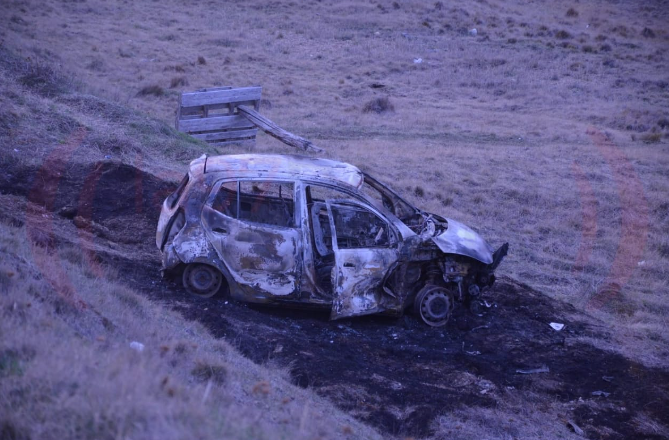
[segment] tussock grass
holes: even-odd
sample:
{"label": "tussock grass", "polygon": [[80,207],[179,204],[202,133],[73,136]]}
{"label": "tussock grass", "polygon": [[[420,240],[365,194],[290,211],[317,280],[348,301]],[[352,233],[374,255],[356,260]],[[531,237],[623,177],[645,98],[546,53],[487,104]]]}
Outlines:
{"label": "tussock grass", "polygon": [[388,97],[380,97],[372,100],[364,104],[363,109],[362,109],[364,113],[369,113],[371,112],[379,114],[389,112],[394,112],[395,109],[394,106]]}
{"label": "tussock grass", "polygon": [[[107,155],[177,181],[188,161],[204,152],[288,152],[261,133],[256,146],[216,149],[175,133],[171,128],[177,99],[136,93],[147,84],[167,87],[176,76],[188,77],[189,87],[263,84],[263,97],[273,103],[261,110],[287,129],[313,139],[328,150],[324,156],[355,163],[390,184],[418,206],[460,220],[474,227],[494,245],[510,240],[511,252],[499,270],[583,310],[598,292],[611,292],[611,301],[591,311],[614,332],[611,342],[592,339],[590,343],[621,352],[648,365],[667,366],[669,339],[666,302],[669,255],[667,156],[666,91],[666,11],[658,4],[626,3],[613,6],[602,0],[583,2],[566,10],[544,1],[522,6],[498,1],[452,5],[442,2],[402,1],[396,7],[348,1],[323,4],[254,1],[184,9],[180,1],[138,2],[123,6],[88,0],[85,9],[69,2],[61,8],[23,8],[14,2],[0,18],[4,44],[21,57],[0,51],[0,158],[3,168],[41,163],[77,129],[86,128],[85,145],[72,160],[97,160]],[[629,219],[621,200],[631,179],[638,179],[648,206],[648,240],[629,280],[613,290],[610,273],[622,244],[621,225]],[[518,428],[502,422],[513,406],[479,415],[459,413],[442,423],[442,434],[462,421],[463,428],[443,437],[476,436],[468,427],[480,429],[478,437],[537,436],[530,424],[541,426],[541,414],[525,415],[530,427]],[[222,384],[234,381],[230,364],[210,360],[179,373],[200,385],[220,373]],[[620,176],[587,134],[593,126],[606,135],[634,171]],[[396,109],[380,116],[362,111],[379,93],[369,84],[383,84]],[[81,78],[76,88],[50,70],[54,62],[67,67],[67,78]],[[24,362],[19,348],[13,347],[7,366]],[[664,432],[640,415],[636,423],[645,424],[649,433]],[[169,341],[169,357],[188,346]],[[590,248],[588,259],[577,265],[577,258],[582,247]],[[10,420],[5,432],[22,432],[23,426]],[[163,393],[160,384],[151,383],[149,393]],[[593,220],[597,227],[589,237],[586,226]],[[96,59],[104,60],[104,70],[97,71]],[[68,261],[77,261],[75,251],[69,251]],[[254,378],[253,386],[269,378]],[[253,396],[263,396],[260,385]],[[125,104],[142,112],[129,112]]]}
{"label": "tussock grass", "polygon": [[[60,252],[29,244],[24,228],[10,227],[0,221],[0,254],[3,262],[0,271],[0,429],[4,438],[83,439],[143,438],[147,439],[214,438],[338,438],[343,426],[351,429],[350,438],[375,438],[374,432],[330,407],[309,391],[297,388],[284,380],[283,373],[263,368],[242,357],[226,341],[213,339],[200,324],[184,320],[179,314],[166,309],[117,282],[114,272],[103,272],[103,278],[86,269],[85,259],[74,255],[82,249],[66,249],[67,258],[62,258]],[[59,272],[64,276],[60,283],[49,282]],[[144,350],[132,349],[140,342]]]}
{"label": "tussock grass", "polygon": [[137,96],[145,96],[152,95],[157,97],[161,97],[165,95],[165,91],[161,86],[157,85],[149,85],[142,88],[137,92]]}
{"label": "tussock grass", "polygon": [[[212,338],[201,324],[187,321],[122,284],[120,274],[91,260],[85,248],[63,244],[74,237],[84,238],[88,227],[75,211],[60,217],[18,201],[16,196],[0,196],[0,394],[0,432],[4,438],[22,439],[105,438],[339,438],[344,427],[349,431],[348,438],[378,438],[374,431],[336,410],[309,391],[291,385],[285,369],[260,367],[237,353],[227,342]],[[204,152],[211,152],[210,147],[180,135],[164,124],[74,89],[67,89],[55,100],[18,83],[16,71],[1,62],[0,87],[7,111],[1,114],[0,157],[3,169],[19,173],[35,169],[54,157],[68,162],[68,167],[98,161],[109,154],[170,179],[173,167],[175,180],[183,175],[183,164]],[[62,142],[81,130],[86,132],[72,157],[61,157]],[[128,259],[145,252],[119,243],[108,251],[117,253],[119,245]],[[23,225],[28,212],[35,212],[29,235]],[[48,105],[50,113],[30,111]]]}
{"label": "tussock grass", "polygon": [[[388,84],[397,112],[386,116],[395,127],[413,118],[412,134],[418,136],[448,121],[450,133],[464,133],[475,120],[480,127],[495,127],[497,134],[535,132],[545,142],[556,136],[584,141],[589,116],[598,114],[601,128],[620,130],[618,113],[622,109],[639,110],[656,109],[664,100],[662,93],[647,94],[642,82],[656,79],[665,54],[662,11],[653,5],[627,4],[617,9],[600,0],[558,9],[543,1],[517,10],[499,2],[437,7],[431,2],[404,1],[399,9],[347,1],[328,5],[307,4],[299,8],[286,2],[271,8],[254,1],[245,8],[232,3],[202,13],[203,18],[196,27],[179,2],[140,2],[127,9],[93,0],[86,11],[65,8],[68,28],[62,28],[54,10],[10,9],[1,19],[7,30],[6,45],[26,56],[45,61],[58,52],[59,62],[98,94],[128,104],[172,124],[176,100],[135,94],[147,84],[169,87],[175,67],[188,75],[189,87],[262,84],[265,97],[277,101],[267,116],[289,120],[295,132],[319,126],[324,134],[333,120],[341,120],[345,128],[356,124],[360,109],[374,97],[374,91],[364,85],[372,81]],[[613,59],[622,61],[613,68],[606,68],[597,54],[578,51],[585,46],[595,47],[599,37],[605,37]],[[571,124],[542,131],[538,116],[569,120]],[[645,27],[654,31],[655,39],[642,36],[644,27],[632,27],[630,17],[643,17]],[[93,56],[105,60],[105,72],[92,72],[89,67]],[[31,31],[10,21],[12,15],[34,24]],[[383,129],[383,121],[364,120],[369,130]],[[576,62],[585,66],[577,75],[568,68]],[[565,41],[554,35],[559,30],[573,36]],[[487,67],[493,59],[504,59],[507,64]],[[467,33],[473,27],[479,31],[475,38]],[[614,86],[619,79],[625,81],[624,87]],[[349,76],[345,88],[338,81]],[[420,65],[412,63],[417,57],[424,60]],[[68,52],[60,51],[67,40]],[[164,36],[179,35],[176,40]]]}

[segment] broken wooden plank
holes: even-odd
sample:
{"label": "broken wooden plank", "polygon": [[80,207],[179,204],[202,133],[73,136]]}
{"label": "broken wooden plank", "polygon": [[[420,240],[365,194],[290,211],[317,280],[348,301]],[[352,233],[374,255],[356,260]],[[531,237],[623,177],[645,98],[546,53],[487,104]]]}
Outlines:
{"label": "broken wooden plank", "polygon": [[257,133],[257,129],[253,129],[245,130],[239,130],[223,132],[202,133],[198,134],[191,134],[191,136],[197,139],[209,142],[213,141],[222,140],[228,140],[254,137]]}
{"label": "broken wooden plank", "polygon": [[231,115],[227,116],[212,116],[205,118],[180,119],[178,129],[185,132],[197,132],[217,130],[230,129],[255,128],[254,124],[242,115]]}
{"label": "broken wooden plank", "polygon": [[234,102],[251,101],[257,101],[261,99],[262,88],[258,86],[256,87],[248,87],[231,89],[204,91],[206,92],[197,92],[183,93],[181,96],[181,101],[180,105],[183,107],[191,107],[226,104]]}
{"label": "broken wooden plank", "polygon": [[[215,104],[211,104],[203,106],[186,107],[182,105],[181,107],[182,119],[189,117],[202,117],[203,109],[206,109],[210,115],[216,110],[223,110],[219,113],[223,115],[228,114],[233,114],[237,105],[243,105],[256,106],[260,102],[257,100],[253,100],[249,101],[243,101],[231,103]],[[229,110],[232,106],[232,111]]]}
{"label": "broken wooden plank", "polygon": [[254,124],[261,129],[282,142],[286,144],[305,151],[323,152],[323,149],[317,147],[310,141],[300,137],[285,130],[253,109],[245,105],[241,105],[237,107],[240,114],[242,114],[250,120]]}

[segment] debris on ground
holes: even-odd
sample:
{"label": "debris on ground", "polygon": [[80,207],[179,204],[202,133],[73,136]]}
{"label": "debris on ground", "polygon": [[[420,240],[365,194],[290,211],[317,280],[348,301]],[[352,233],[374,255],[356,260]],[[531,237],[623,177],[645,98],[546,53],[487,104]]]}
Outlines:
{"label": "debris on ground", "polygon": [[550,371],[548,367],[546,365],[540,366],[542,367],[531,369],[518,369],[517,368],[516,373],[521,374],[529,374],[546,373]]}
{"label": "debris on ground", "polygon": [[548,325],[550,325],[550,327],[557,331],[559,331],[563,329],[565,324],[552,322]]}

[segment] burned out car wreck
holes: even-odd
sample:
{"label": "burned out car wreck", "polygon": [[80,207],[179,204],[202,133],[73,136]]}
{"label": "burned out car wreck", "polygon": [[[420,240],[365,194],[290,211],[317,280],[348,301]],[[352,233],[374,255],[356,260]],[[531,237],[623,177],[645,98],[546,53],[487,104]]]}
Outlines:
{"label": "burned out car wreck", "polygon": [[320,307],[331,310],[331,319],[377,313],[399,316],[411,308],[428,326],[446,325],[455,303],[476,304],[480,294],[494,284],[494,272],[509,248],[506,243],[495,251],[473,230],[455,221],[421,211],[408,203],[392,190],[352,165],[329,160],[295,156],[246,154],[209,157],[203,156],[191,162],[188,172],[175,191],[164,201],[156,234],[156,243],[162,254],[163,274],[179,274],[187,292],[206,298],[228,291],[232,298],[246,302]]}

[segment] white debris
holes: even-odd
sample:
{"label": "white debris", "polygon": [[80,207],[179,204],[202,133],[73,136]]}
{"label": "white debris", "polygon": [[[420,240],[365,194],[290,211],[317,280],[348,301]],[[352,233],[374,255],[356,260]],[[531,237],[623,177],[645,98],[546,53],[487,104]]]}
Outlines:
{"label": "white debris", "polygon": [[563,329],[565,325],[561,323],[556,323],[552,322],[548,325],[550,325],[550,327],[557,331],[559,331]]}
{"label": "white debris", "polygon": [[572,420],[568,420],[567,422],[568,424],[573,430],[577,435],[582,436],[584,435],[584,431],[573,421]]}
{"label": "white debris", "polygon": [[639,261],[637,264],[638,266],[642,266],[645,265],[646,261],[645,263],[645,260],[641,260],[643,261]]}
{"label": "white debris", "polygon": [[129,346],[130,346],[130,348],[138,352],[142,352],[143,351],[145,347],[144,344],[141,343],[136,341],[132,341]]}
{"label": "white debris", "polygon": [[476,28],[473,28],[468,31],[469,35],[474,36],[476,36],[478,32]]}
{"label": "white debris", "polygon": [[594,396],[599,396],[608,397],[611,393],[599,390],[598,391],[594,391],[590,394]]}
{"label": "white debris", "polygon": [[208,397],[211,390],[212,384],[212,380],[209,380],[206,386],[202,399],[202,403],[204,404]]}
{"label": "white debris", "polygon": [[415,58],[413,61],[414,64],[419,64],[423,62],[423,59],[421,58]]}
{"label": "white debris", "polygon": [[529,374],[542,373],[546,373],[550,372],[549,368],[545,365],[542,366],[538,368],[528,369],[518,369],[517,368],[516,373],[521,374]]}

